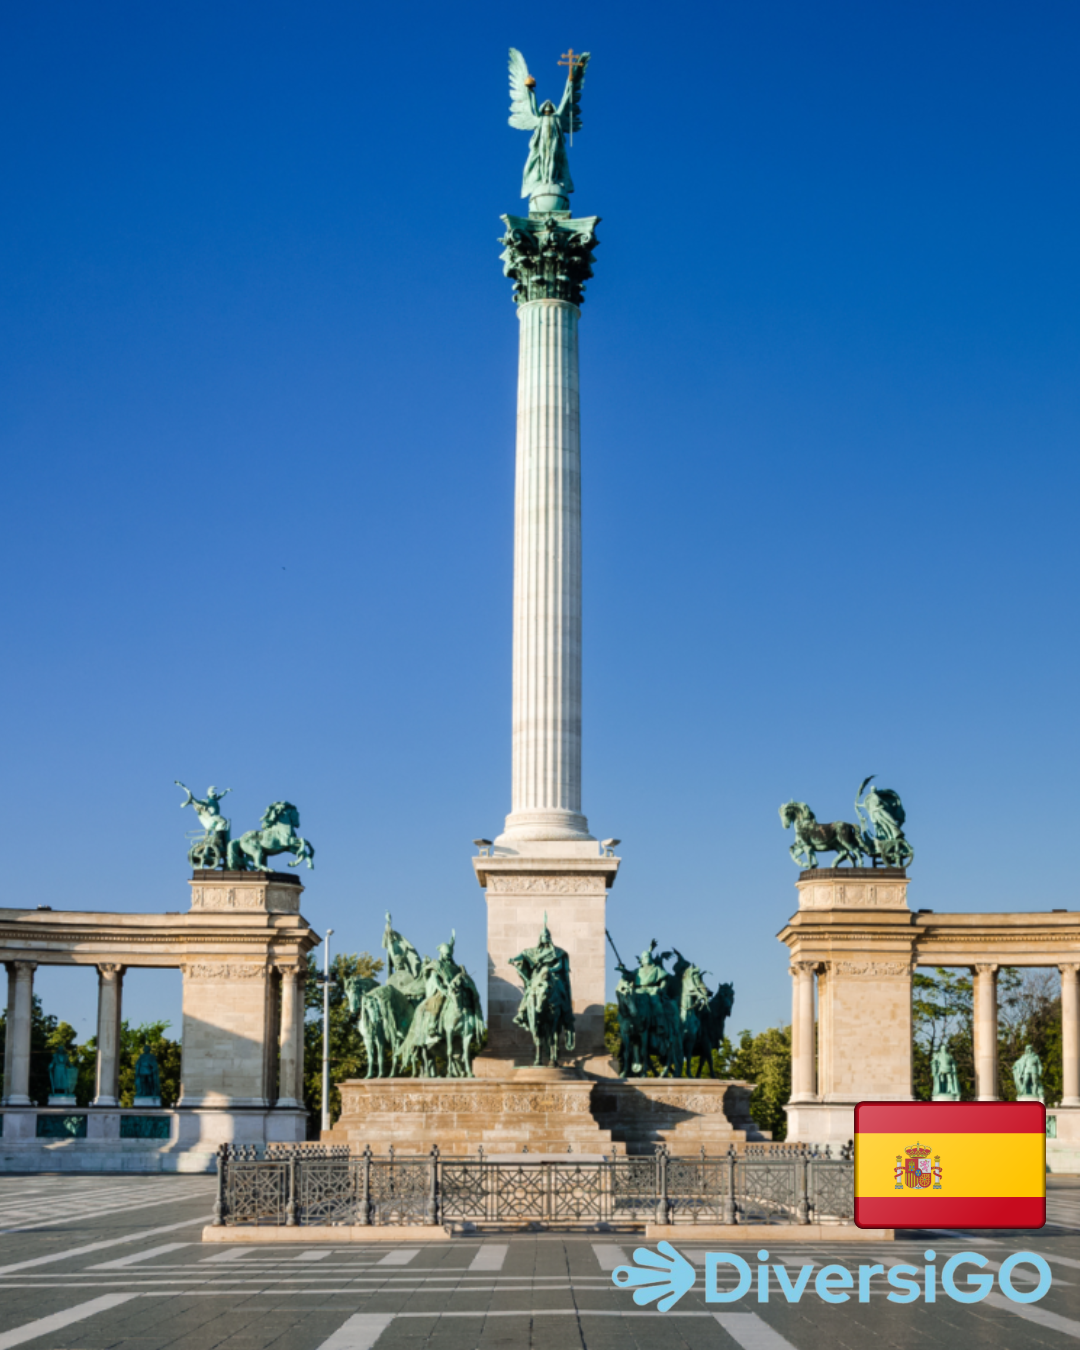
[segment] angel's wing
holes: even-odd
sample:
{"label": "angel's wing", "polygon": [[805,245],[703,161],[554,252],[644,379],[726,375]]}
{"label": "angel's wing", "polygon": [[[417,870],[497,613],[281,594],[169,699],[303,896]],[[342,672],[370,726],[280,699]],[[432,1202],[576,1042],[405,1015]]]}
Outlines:
{"label": "angel's wing", "polygon": [[519,129],[533,131],[539,124],[540,119],[538,114],[534,90],[526,84],[529,74],[525,59],[517,49],[511,48],[509,54],[511,110],[509,125]]}
{"label": "angel's wing", "polygon": [[582,54],[575,63],[568,77],[563,96],[557,111],[557,116],[563,133],[580,130],[581,126],[580,109],[580,97],[590,53],[586,52]]}

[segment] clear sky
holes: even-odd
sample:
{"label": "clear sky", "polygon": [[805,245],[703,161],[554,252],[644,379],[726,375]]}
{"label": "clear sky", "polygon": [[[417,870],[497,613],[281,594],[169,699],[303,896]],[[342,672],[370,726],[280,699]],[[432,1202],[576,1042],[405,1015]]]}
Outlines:
{"label": "clear sky", "polygon": [[[608,921],[625,957],[656,936],[736,985],[733,1028],[763,1028],[791,1014],[786,954],[774,936],[794,908],[796,873],[776,808],[796,796],[826,819],[852,818],[855,787],[869,773],[903,794],[914,849],[911,903],[940,910],[1077,908],[1077,448],[1080,438],[1078,6],[927,2],[541,6],[188,1],[184,4],[51,1],[8,8],[0,57],[3,509],[4,905],[133,911],[187,908],[186,831],[196,826],[172,780],[227,786],[235,831],[252,827],[270,800],[292,799],[318,852],[302,908],[349,950],[378,948],[384,911],[425,952],[457,928],[459,954],[483,985],[485,908],[469,862],[473,837],[495,835],[509,806],[512,494],[517,323],[498,259],[501,212],[517,212],[527,137],[507,126],[506,47],[521,46],[546,98],[562,88],[557,59],[568,46],[593,52],[574,149],[575,211],[604,218],[581,328],[585,537],[584,806],[596,834],[624,840]],[[41,970],[46,1008],[93,1032],[93,974]],[[179,1018],[179,975],[131,975],[127,1014]]]}

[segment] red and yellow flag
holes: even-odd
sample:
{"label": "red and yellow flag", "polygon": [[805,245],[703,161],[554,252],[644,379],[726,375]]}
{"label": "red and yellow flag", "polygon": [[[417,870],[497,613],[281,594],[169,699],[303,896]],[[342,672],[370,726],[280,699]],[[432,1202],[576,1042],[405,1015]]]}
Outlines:
{"label": "red and yellow flag", "polygon": [[864,1228],[1041,1228],[1045,1222],[1045,1107],[1038,1102],[862,1102],[855,1108],[855,1224]]}

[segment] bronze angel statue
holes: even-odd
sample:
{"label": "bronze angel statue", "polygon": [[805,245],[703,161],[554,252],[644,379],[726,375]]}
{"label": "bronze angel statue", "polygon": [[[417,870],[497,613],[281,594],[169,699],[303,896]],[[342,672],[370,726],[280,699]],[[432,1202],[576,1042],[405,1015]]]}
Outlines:
{"label": "bronze angel statue", "polygon": [[547,99],[538,107],[535,92],[536,81],[529,73],[524,57],[517,49],[511,48],[509,55],[511,110],[509,125],[532,132],[521,195],[530,199],[530,211],[569,210],[568,194],[574,191],[563,135],[580,129],[580,97],[590,53],[569,54],[570,69],[559,108]]}

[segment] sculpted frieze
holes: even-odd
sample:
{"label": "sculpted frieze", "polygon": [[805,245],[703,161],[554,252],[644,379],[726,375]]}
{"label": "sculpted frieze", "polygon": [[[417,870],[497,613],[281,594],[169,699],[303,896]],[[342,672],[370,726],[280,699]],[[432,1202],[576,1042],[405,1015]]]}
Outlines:
{"label": "sculpted frieze", "polygon": [[830,962],[832,971],[837,974],[867,976],[898,976],[911,973],[911,965],[909,961],[840,961]]}
{"label": "sculpted frieze", "polygon": [[250,979],[265,978],[267,971],[265,966],[246,963],[191,962],[183,967],[185,976],[190,979],[221,980]]}
{"label": "sculpted frieze", "polygon": [[487,890],[495,894],[577,895],[590,894],[603,895],[605,891],[605,881],[602,875],[541,876],[509,874],[489,875]]}

